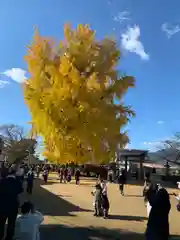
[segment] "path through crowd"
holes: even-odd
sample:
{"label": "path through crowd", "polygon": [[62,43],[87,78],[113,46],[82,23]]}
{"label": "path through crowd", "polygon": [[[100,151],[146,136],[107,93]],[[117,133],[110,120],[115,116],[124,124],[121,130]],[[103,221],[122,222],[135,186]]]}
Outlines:
{"label": "path through crowd", "polygon": [[[124,239],[141,240],[143,237],[147,222],[146,215],[146,208],[145,208],[142,196],[142,187],[133,185],[127,185],[125,189],[125,196],[123,197],[119,194],[118,189],[116,184],[108,184],[108,192],[110,203],[110,217],[106,220],[99,218],[93,216],[93,209],[91,192],[95,183],[93,180],[84,179],[77,187],[74,182],[67,184],[61,184],[55,180],[51,180],[49,183],[45,184],[40,180],[36,180],[33,195],[30,197],[25,194],[23,194],[21,201],[29,199],[33,202],[38,210],[42,212],[45,217],[44,223],[41,227],[41,236],[43,240],[55,239],[84,239],[82,240],[90,239],[94,240],[97,239],[101,240],[116,239]],[[172,198],[172,208],[170,216],[170,222],[171,234],[176,235],[180,235],[179,223],[178,222],[179,214],[176,210],[176,201]]]}

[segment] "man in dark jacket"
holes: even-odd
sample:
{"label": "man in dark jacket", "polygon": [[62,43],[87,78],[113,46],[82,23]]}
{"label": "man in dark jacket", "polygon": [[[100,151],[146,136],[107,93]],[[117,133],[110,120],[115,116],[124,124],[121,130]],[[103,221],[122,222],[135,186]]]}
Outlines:
{"label": "man in dark jacket", "polygon": [[0,181],[0,240],[4,239],[4,231],[6,220],[8,220],[7,232],[5,240],[12,240],[14,233],[15,223],[18,212],[19,202],[18,198],[19,194],[23,191],[22,187],[22,183],[15,177],[15,170],[11,169],[10,168],[8,176]]}

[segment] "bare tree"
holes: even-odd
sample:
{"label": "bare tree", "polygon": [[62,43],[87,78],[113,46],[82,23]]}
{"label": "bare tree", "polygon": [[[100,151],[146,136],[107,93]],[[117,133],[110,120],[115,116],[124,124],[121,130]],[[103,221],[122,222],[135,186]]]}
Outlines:
{"label": "bare tree", "polygon": [[7,156],[8,162],[15,163],[16,163],[23,160],[25,158],[30,154],[34,154],[35,152],[36,145],[37,141],[35,139],[31,138],[29,138],[26,136],[23,128],[17,125],[11,124],[0,125],[0,137],[3,143],[2,150],[2,154],[6,156]]}
{"label": "bare tree", "polygon": [[163,141],[160,145],[159,151],[156,152],[159,157],[163,159],[169,163],[174,163],[178,165],[180,165],[180,132],[177,132],[172,138],[172,139],[167,140]]}

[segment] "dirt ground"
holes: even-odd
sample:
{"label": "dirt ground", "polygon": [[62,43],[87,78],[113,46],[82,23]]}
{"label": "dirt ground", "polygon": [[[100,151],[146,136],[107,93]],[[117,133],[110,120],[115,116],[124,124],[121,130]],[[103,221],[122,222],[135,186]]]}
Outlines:
{"label": "dirt ground", "polygon": [[[40,180],[36,180],[33,194],[30,198],[38,209],[44,214],[45,218],[44,222],[41,228],[41,240],[57,240],[61,239],[66,240],[77,239],[88,240],[104,240],[117,239],[126,240],[124,239],[139,240],[144,239],[144,233],[147,221],[146,216],[146,209],[143,202],[142,193],[142,187],[134,185],[127,185],[125,188],[125,196],[123,197],[119,194],[118,189],[116,184],[108,184],[108,192],[110,203],[110,218],[106,220],[99,218],[93,216],[92,198],[91,194],[92,188],[95,182],[93,180],[83,179],[80,185],[76,186],[73,180],[70,184],[61,184],[54,180],[49,181],[49,183],[45,184]],[[171,198],[170,229],[174,239],[180,239],[180,231],[179,218],[180,216],[176,209],[176,201],[172,195]],[[22,200],[30,199],[25,193]],[[170,193],[175,192],[171,189],[168,189]]]}

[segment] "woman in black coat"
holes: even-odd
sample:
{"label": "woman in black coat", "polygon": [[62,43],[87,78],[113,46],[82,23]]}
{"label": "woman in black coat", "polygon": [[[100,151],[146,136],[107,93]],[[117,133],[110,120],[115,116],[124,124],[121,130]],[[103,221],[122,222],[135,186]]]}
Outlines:
{"label": "woman in black coat", "polygon": [[169,214],[171,206],[168,192],[163,188],[162,188],[157,191],[156,195],[152,196],[154,197],[149,199],[149,200],[152,207],[150,213],[147,225],[146,234],[146,240],[168,240],[169,236]]}

